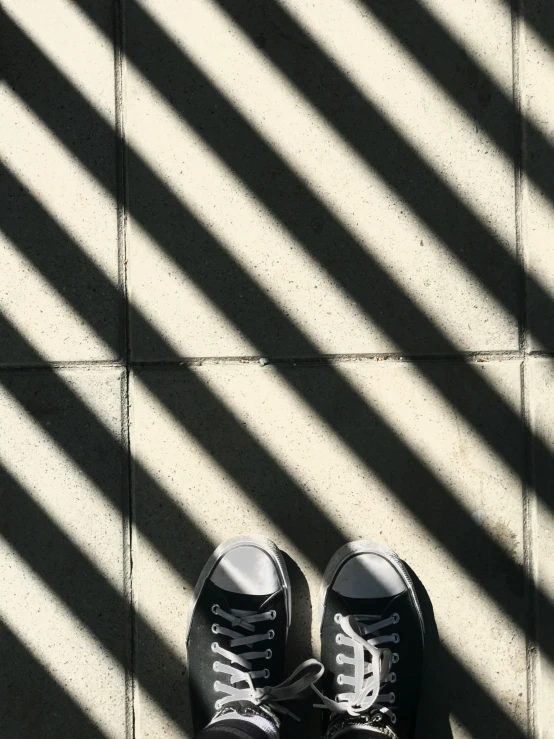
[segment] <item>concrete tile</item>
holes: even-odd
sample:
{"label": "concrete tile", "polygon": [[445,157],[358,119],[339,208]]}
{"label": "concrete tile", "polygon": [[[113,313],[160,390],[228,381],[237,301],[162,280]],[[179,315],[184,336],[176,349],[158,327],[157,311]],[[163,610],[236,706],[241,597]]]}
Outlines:
{"label": "concrete tile", "polygon": [[121,373],[115,370],[62,372],[0,372],[0,464],[1,514],[0,560],[2,645],[0,733],[3,737],[39,737],[47,739],[63,736],[104,739],[124,739],[127,735],[126,671],[128,667],[129,636],[124,553],[125,532],[122,515],[126,502],[121,446]]}
{"label": "concrete tile", "polygon": [[[116,189],[114,61],[112,40],[103,38],[86,22],[73,3],[56,0],[46,3],[35,0],[14,1],[3,3],[4,76],[5,82],[0,93],[2,135],[0,143],[2,200],[3,204],[0,268],[2,275],[0,309],[49,361],[98,360],[119,356],[120,308],[116,206],[112,195]],[[15,344],[2,330],[0,362],[12,365],[35,361],[30,352]],[[96,3],[98,15],[112,28],[112,2],[106,0]],[[78,160],[90,163],[98,182]],[[65,77],[75,88],[71,93]]]}
{"label": "concrete tile", "polygon": [[[514,186],[511,159],[500,153],[470,115],[460,109],[360,4],[326,0],[313,5],[295,1],[255,6],[240,18],[242,5],[194,1],[183,15],[178,0],[146,1],[127,5],[127,132],[132,151],[129,158],[130,247],[129,270],[132,300],[163,333],[167,346],[133,323],[133,356],[140,360],[257,354],[279,356],[408,350],[419,352],[517,348],[517,273],[505,255],[515,256]],[[512,62],[510,13],[491,0],[479,4],[449,3],[444,22],[499,80],[510,96]],[[487,109],[484,114],[504,128],[513,124],[481,90],[472,90],[460,51],[453,62],[457,82]],[[480,274],[507,303],[505,311],[474,274]]]}
{"label": "concrete tile", "polygon": [[538,724],[538,735],[542,739],[551,739],[554,735],[554,709],[552,705],[552,697],[554,689],[554,669],[552,658],[548,656],[554,654],[554,638],[552,626],[552,610],[547,601],[554,602],[554,516],[552,508],[552,493],[554,441],[554,410],[552,406],[552,400],[554,389],[554,361],[536,359],[529,362],[529,378],[531,417],[533,431],[538,441],[535,445],[533,459],[534,485],[538,498],[533,526],[535,534],[533,548],[538,587],[543,595],[538,600],[537,623],[537,639],[539,646],[537,676],[538,680],[536,712]]}
{"label": "concrete tile", "polygon": [[[296,614],[291,666],[317,650],[317,633],[310,634],[311,612],[317,606],[319,575],[334,550],[347,539],[368,538],[384,541],[397,550],[421,579],[427,613],[429,660],[421,736],[471,737],[482,732],[519,738],[526,719],[526,676],[522,581],[513,575],[522,562],[521,437],[505,438],[508,431],[468,389],[467,403],[484,409],[475,429],[432,390],[414,365],[397,362],[342,363],[333,367],[267,366],[239,362],[160,370],[142,370],[133,377],[131,396],[131,439],[136,465],[133,493],[137,533],[133,555],[135,593],[139,616],[149,625],[148,631],[137,630],[137,671],[139,682],[154,682],[163,696],[162,707],[138,688],[137,737],[184,737],[190,729],[186,695],[184,627],[194,581],[212,547],[229,536],[251,532],[272,537],[295,562]],[[495,364],[437,364],[433,369],[456,383],[467,383],[468,371],[480,373],[518,414],[520,403],[520,364],[512,361]],[[514,464],[509,469],[492,451],[484,439],[501,438]],[[151,638],[154,631],[177,657],[171,669]],[[161,502],[142,471],[146,470],[165,491],[168,503]],[[164,557],[152,542],[171,536],[173,552]],[[200,530],[207,541],[203,546],[190,546],[192,530]],[[301,396],[310,393],[325,421]],[[392,430],[387,431],[378,417],[383,417]]]}
{"label": "concrete tile", "polygon": [[552,44],[554,25],[554,6],[539,0],[525,0],[525,22],[522,42],[523,106],[529,123],[525,131],[526,139],[526,159],[525,164],[527,175],[524,180],[525,206],[523,212],[523,235],[527,253],[527,267],[530,278],[528,286],[528,323],[531,347],[537,349],[554,347],[554,260],[552,248],[552,236],[554,224],[554,117],[549,92],[554,82],[554,58]]}

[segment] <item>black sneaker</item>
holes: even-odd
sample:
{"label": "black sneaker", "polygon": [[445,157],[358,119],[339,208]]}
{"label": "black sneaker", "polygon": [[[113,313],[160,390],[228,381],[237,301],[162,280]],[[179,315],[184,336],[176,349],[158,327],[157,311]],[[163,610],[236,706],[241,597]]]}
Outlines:
{"label": "black sneaker", "polygon": [[322,700],[324,711],[324,734],[326,739],[337,739],[344,731],[354,729],[373,729],[373,734],[410,739],[414,736],[422,675],[424,628],[422,613],[410,578],[403,563],[393,551],[383,545],[360,541],[345,545],[334,555],[324,573],[320,603],[321,659],[326,671],[323,681],[323,694],[316,689]]}
{"label": "black sneaker", "polygon": [[195,589],[187,626],[187,645],[191,707],[195,733],[215,719],[232,718],[242,715],[262,714],[278,726],[277,712],[291,713],[279,705],[280,701],[296,697],[321,676],[323,669],[315,660],[307,660],[283,684],[286,639],[291,617],[291,598],[290,583],[284,560],[278,548],[271,542],[262,538],[236,537],[220,545],[210,558],[202,571]]}

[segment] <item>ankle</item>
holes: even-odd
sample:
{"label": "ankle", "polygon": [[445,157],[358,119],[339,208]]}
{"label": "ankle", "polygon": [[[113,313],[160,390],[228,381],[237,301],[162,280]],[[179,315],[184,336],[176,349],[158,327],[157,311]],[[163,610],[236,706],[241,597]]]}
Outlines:
{"label": "ankle", "polygon": [[279,739],[279,721],[270,711],[254,709],[239,707],[225,709],[214,717],[201,733],[198,739]]}

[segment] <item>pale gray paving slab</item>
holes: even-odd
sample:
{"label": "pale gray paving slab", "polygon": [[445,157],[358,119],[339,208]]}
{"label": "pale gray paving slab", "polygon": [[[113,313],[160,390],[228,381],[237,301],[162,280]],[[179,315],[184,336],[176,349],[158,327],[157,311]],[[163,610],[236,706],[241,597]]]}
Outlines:
{"label": "pale gray paving slab", "polygon": [[128,504],[121,441],[121,370],[108,370],[0,372],[0,509],[1,513],[0,562],[0,621],[2,628],[0,735],[10,739],[21,737],[103,739],[126,739],[128,723],[127,677],[130,636],[126,572],[126,529],[123,514]]}
{"label": "pale gray paving slab", "polygon": [[[121,304],[118,282],[117,208],[113,194],[116,188],[115,100],[113,39],[101,36],[72,3],[61,0],[9,0],[3,4],[3,65],[6,80],[0,92],[2,131],[0,143],[2,202],[2,233],[0,237],[0,271],[2,278],[0,309],[15,327],[40,350],[45,361],[103,360],[118,357],[120,352]],[[34,362],[35,357],[2,330],[0,334],[0,363],[15,364]],[[101,0],[94,5],[100,21],[112,28],[112,0]],[[61,86],[59,75],[76,88],[75,99]],[[99,183],[80,162],[79,158],[91,164]],[[98,120],[107,121],[105,126],[98,125]]]}
{"label": "pale gray paving slab", "polygon": [[[336,548],[345,540],[364,538],[381,540],[395,549],[417,574],[433,606],[436,623],[428,616],[429,663],[421,736],[448,736],[448,711],[455,739],[489,732],[492,736],[521,737],[526,720],[526,676],[523,587],[507,573],[505,558],[522,563],[522,505],[520,476],[498,458],[476,430],[434,392],[420,374],[416,365],[398,362],[351,362],[330,367],[278,366],[241,362],[168,369],[143,369],[133,376],[131,392],[131,444],[136,465],[132,491],[137,534],[134,540],[134,590],[139,617],[150,627],[137,630],[137,737],[182,737],[190,734],[185,668],[185,620],[194,582],[212,548],[229,536],[252,532],[270,537],[294,560],[298,615],[291,666],[317,650],[317,632],[309,633],[310,606],[316,613],[320,573]],[[518,414],[520,406],[520,362],[474,365]],[[315,390],[328,414],[326,423],[292,389]],[[462,364],[440,363],[433,368],[455,383],[465,383],[467,370]],[[506,429],[486,411],[478,427],[485,438],[506,436]],[[336,372],[358,391],[358,401],[336,394]],[[386,439],[364,404],[372,406],[393,428],[393,437]],[[522,438],[507,439],[516,471],[522,456]],[[146,679],[158,686],[158,704],[139,688]],[[165,504],[144,475],[145,469],[166,492]],[[363,459],[351,450],[362,440],[368,453]],[[155,541],[169,542],[162,555]],[[406,444],[416,456],[411,458],[401,447]],[[167,649],[176,657],[168,668]],[[398,496],[421,515],[411,513]],[[430,483],[429,469],[439,482]]]}
{"label": "pale gray paving slab", "polygon": [[[320,49],[316,52],[290,23],[282,30],[281,4],[247,11],[247,24],[257,40],[254,44],[217,3],[193,3],[184,14],[179,0],[127,4],[126,31],[128,56],[126,130],[132,152],[128,169],[130,220],[128,267],[132,300],[161,331],[167,343],[156,342],[132,320],[133,357],[140,360],[240,355],[305,356],[321,353],[428,352],[448,350],[444,338],[417,317],[419,309],[461,350],[517,349],[518,278],[513,262],[515,255],[514,176],[510,158],[500,154],[472,118],[460,109],[360,4],[286,2],[286,11]],[[492,0],[471,4],[460,1],[430,4],[431,10],[511,95],[512,59],[510,11]],[[480,283],[472,270],[491,279],[510,305],[507,312]],[[298,72],[291,82],[269,59],[280,58]],[[460,52],[455,76],[470,89],[472,84]],[[424,192],[425,204],[436,203],[426,223],[415,212]],[[321,80],[313,104],[305,90],[306,80]],[[387,281],[392,278],[407,295],[407,302],[397,297]],[[498,248],[496,258],[489,250],[487,228]],[[485,106],[494,107],[484,90],[475,90]],[[317,54],[333,58],[333,73]],[[464,257],[471,252],[472,269],[464,266]],[[506,115],[499,125],[512,126],[514,120]],[[413,149],[405,156],[403,137]],[[308,343],[287,319],[310,338]],[[332,124],[315,106],[325,108]],[[369,157],[367,164],[355,145]]]}
{"label": "pale gray paving slab", "polygon": [[523,110],[529,122],[525,135],[525,165],[529,174],[524,179],[524,198],[522,212],[523,238],[526,251],[527,269],[532,281],[528,287],[528,325],[530,333],[530,348],[535,349],[552,349],[554,345],[554,255],[553,247],[554,219],[554,114],[550,92],[554,83],[554,52],[553,47],[554,5],[536,0],[525,0],[520,64],[522,71]]}
{"label": "pale gray paving slab", "polygon": [[[552,456],[554,452],[554,409],[552,401],[554,390],[554,361],[550,359],[535,359],[529,361],[529,384],[530,406],[533,431],[539,442],[534,448],[534,484],[537,495],[537,507],[533,523],[534,539],[532,543],[537,577],[537,585],[543,595],[552,602],[554,601],[554,515],[552,509],[552,499],[553,471]],[[554,652],[554,634],[552,620],[547,603],[541,597],[537,614],[537,638],[538,644],[536,709],[538,736],[542,739],[551,739],[554,735],[554,709],[552,705],[552,696],[554,692],[554,666],[550,657]]]}

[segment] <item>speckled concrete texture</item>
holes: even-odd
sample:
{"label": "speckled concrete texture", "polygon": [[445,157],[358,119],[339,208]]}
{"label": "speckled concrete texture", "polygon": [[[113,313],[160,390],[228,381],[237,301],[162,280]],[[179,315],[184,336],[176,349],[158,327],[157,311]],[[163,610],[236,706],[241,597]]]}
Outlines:
{"label": "speckled concrete texture", "polygon": [[[546,0],[417,0],[264,0],[7,0],[3,4],[0,163],[0,737],[8,739],[192,739],[186,683],[185,621],[191,590],[206,559],[224,538],[244,532],[272,537],[286,554],[294,591],[289,668],[318,651],[314,624],[320,574],[335,549],[351,538],[374,538],[393,546],[413,570],[427,625],[427,653],[418,739],[554,739],[554,630],[552,473],[554,469],[554,266],[552,249],[554,186],[554,5]],[[282,739],[317,739],[319,718],[306,701],[299,726],[286,725]]]}
{"label": "speckled concrete texture", "polygon": [[2,509],[0,547],[0,619],[3,631],[2,644],[0,736],[14,738],[23,736],[50,739],[63,736],[119,738],[125,736],[127,708],[126,672],[129,668],[129,610],[124,571],[124,523],[127,500],[121,441],[121,370],[90,370],[54,372],[47,370],[35,372],[0,373],[0,484]]}
{"label": "speckled concrete texture", "polygon": [[[167,346],[154,345],[132,324],[133,355],[141,360],[267,353],[276,356],[385,351],[452,352],[451,342],[463,350],[517,349],[517,274],[515,268],[514,176],[512,166],[486,135],[401,48],[362,5],[339,1],[244,4],[195,1],[183,13],[180,1],[129,3],[127,18],[127,52],[133,63],[128,67],[127,132],[130,144],[140,155],[129,160],[129,205],[132,222],[129,237],[129,274],[133,300],[163,332]],[[510,91],[512,62],[510,12],[488,1],[469,12],[465,3],[453,3],[447,14],[451,28],[478,48],[479,53]],[[476,88],[487,118],[500,122],[494,99]],[[459,53],[454,60],[456,84],[471,72]],[[501,122],[504,138],[513,138],[513,116]],[[479,276],[494,281],[493,289],[484,289]],[[146,159],[156,177],[143,169]],[[428,325],[414,305],[433,323]]]}
{"label": "speckled concrete texture", "polygon": [[[133,491],[138,533],[134,558],[135,592],[141,615],[158,630],[172,650],[184,660],[183,627],[194,579],[207,555],[206,546],[189,547],[189,527],[199,528],[214,547],[223,538],[253,531],[274,539],[295,561],[309,583],[312,608],[317,606],[320,574],[336,548],[345,541],[361,538],[378,539],[396,549],[418,576],[433,605],[435,618],[429,617],[429,646],[442,670],[441,688],[431,668],[430,678],[435,681],[437,711],[425,716],[431,736],[439,736],[447,705],[453,713],[457,736],[471,735],[478,724],[498,722],[506,735],[517,736],[511,724],[525,725],[526,697],[523,583],[514,578],[508,560],[522,568],[521,484],[516,471],[522,456],[521,438],[503,439],[511,448],[515,470],[509,470],[489,449],[483,439],[426,384],[415,366],[377,362],[321,368],[262,367],[258,364],[212,365],[182,370],[138,372],[131,387],[133,448],[136,459],[166,491],[171,505],[161,506],[147,484],[137,478]],[[168,710],[162,711],[141,695],[138,721],[144,736],[182,736],[167,718],[187,714],[184,674],[169,672],[163,652],[159,659],[138,632],[137,669],[156,670],[156,682],[164,689]],[[513,408],[519,408],[520,367],[510,362],[476,368]],[[151,541],[159,539],[168,525],[177,533],[169,561],[153,551]],[[477,702],[470,706],[468,687],[460,672],[466,669],[480,685]],[[466,380],[465,367],[443,364],[439,371],[460,384]],[[482,417],[481,435],[502,434],[496,417]],[[319,415],[302,400],[306,387],[322,398]],[[291,659],[296,662],[311,654],[307,633],[306,642]],[[388,436],[381,431],[379,418],[385,418],[392,431]],[[353,395],[337,394],[337,378]],[[175,523],[173,505],[179,513],[179,527]]]}
{"label": "speckled concrete texture", "polygon": [[[2,204],[2,232],[0,236],[1,312],[42,354],[44,360],[53,362],[102,360],[120,357],[121,303],[117,290],[119,275],[116,206],[112,196],[116,190],[114,65],[112,40],[100,38],[90,23],[85,23],[75,7],[63,0],[9,0],[3,4],[2,33],[3,57],[3,84],[0,90],[0,115],[3,123],[0,141]],[[33,353],[18,343],[2,325],[0,329],[0,363],[18,364],[34,362]],[[100,0],[95,7],[100,18],[111,25],[112,7],[110,0]]]}
{"label": "speckled concrete texture", "polygon": [[540,0],[525,0],[525,19],[520,42],[522,46],[521,60],[524,83],[522,87],[522,103],[526,114],[524,159],[524,198],[522,214],[523,237],[525,241],[528,264],[528,315],[530,338],[530,346],[534,349],[552,349],[554,345],[554,308],[552,302],[554,291],[554,264],[552,244],[554,231],[554,113],[547,91],[554,85],[554,5]]}
{"label": "speckled concrete texture", "polygon": [[554,598],[554,548],[553,473],[552,456],[554,448],[554,407],[552,401],[554,390],[554,362],[550,359],[537,359],[531,363],[529,373],[530,405],[533,432],[538,436],[534,446],[533,463],[533,480],[536,496],[534,503],[533,517],[534,537],[532,543],[534,563],[537,574],[538,595],[537,600],[537,641],[539,648],[539,659],[536,666],[538,673],[538,736],[550,739],[554,734],[554,710],[551,698],[554,691],[554,633],[552,617]]}

